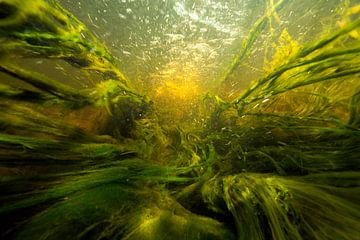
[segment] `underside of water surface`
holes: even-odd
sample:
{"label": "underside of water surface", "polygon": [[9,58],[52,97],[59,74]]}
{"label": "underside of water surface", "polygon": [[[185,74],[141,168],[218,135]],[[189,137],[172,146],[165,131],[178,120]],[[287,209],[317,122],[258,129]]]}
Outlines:
{"label": "underside of water surface", "polygon": [[360,235],[360,0],[229,0],[225,1],[165,0],[0,0],[0,239],[79,239],[184,240],[188,239],[289,240],[311,239],[356,240]]}

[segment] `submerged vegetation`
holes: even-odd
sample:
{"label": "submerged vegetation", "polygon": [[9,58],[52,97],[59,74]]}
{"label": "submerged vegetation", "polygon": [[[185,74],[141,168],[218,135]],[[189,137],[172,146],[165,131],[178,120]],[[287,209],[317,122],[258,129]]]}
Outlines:
{"label": "submerged vegetation", "polygon": [[[2,239],[274,239],[357,239],[360,235],[360,20],[360,6],[347,0],[338,13],[339,20],[336,26],[318,36],[316,41],[304,42],[294,40],[282,23],[278,14],[290,0],[266,1],[267,8],[244,39],[232,62],[215,81],[220,86],[229,88],[229,82],[241,81],[236,75],[263,32],[270,32],[272,37],[265,46],[273,46],[273,51],[265,50],[264,75],[244,91],[231,97],[215,92],[206,94],[196,105],[197,117],[204,119],[203,124],[170,121],[158,114],[168,110],[159,108],[150,96],[140,94],[136,87],[117,66],[112,56],[104,45],[86,26],[54,0],[0,0],[0,214]],[[69,70],[81,75],[84,82],[93,74],[99,79],[81,89],[73,82],[63,82],[41,70],[29,69],[22,60],[62,61]],[[166,102],[166,94],[181,95],[184,99],[195,87],[175,86],[170,82],[161,89]],[[174,97],[169,107],[176,108]]]}

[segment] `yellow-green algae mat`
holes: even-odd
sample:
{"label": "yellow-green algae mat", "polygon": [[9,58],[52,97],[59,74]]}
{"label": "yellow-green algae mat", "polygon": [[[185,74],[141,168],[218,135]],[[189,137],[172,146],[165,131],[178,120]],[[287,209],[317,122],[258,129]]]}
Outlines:
{"label": "yellow-green algae mat", "polygon": [[[150,97],[139,94],[130,81],[116,65],[112,56],[104,45],[74,16],[55,1],[31,0],[0,0],[0,149],[0,218],[1,239],[191,239],[337,239],[360,239],[360,173],[360,5],[348,3],[341,14],[341,23],[316,41],[301,44],[291,38],[286,29],[281,29],[278,44],[263,76],[235,98],[229,101],[212,94],[206,96],[203,103],[208,121],[202,128],[159,124],[157,114]],[[216,82],[223,85],[233,77],[263,31],[272,31],[271,19],[278,18],[277,12],[286,7],[287,1],[269,1],[267,12],[256,21],[231,64]],[[68,63],[70,68],[86,77],[96,73],[101,80],[86,88],[80,89],[22,65],[21,60],[34,58]]]}

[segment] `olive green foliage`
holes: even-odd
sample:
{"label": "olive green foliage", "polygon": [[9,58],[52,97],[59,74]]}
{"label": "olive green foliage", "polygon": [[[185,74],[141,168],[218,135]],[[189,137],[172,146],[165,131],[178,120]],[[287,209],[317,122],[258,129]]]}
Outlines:
{"label": "olive green foliage", "polygon": [[[360,159],[360,79],[359,6],[346,6],[341,23],[329,34],[319,36],[317,41],[301,45],[292,39],[285,29],[281,29],[276,51],[267,63],[265,75],[231,101],[222,100],[216,93],[205,96],[202,108],[208,113],[206,126],[196,129],[181,124],[160,126],[149,98],[138,94],[129,81],[114,64],[111,56],[105,48],[84,25],[55,1],[41,1],[0,0],[0,77],[8,76],[26,85],[0,83],[0,219],[8,219],[0,225],[1,239],[242,239],[357,239],[360,234],[360,175],[359,171]],[[24,69],[14,59],[46,58],[62,60],[85,73],[98,71],[104,79],[93,87],[80,90],[40,73]],[[241,67],[242,60],[250,57],[250,52],[262,32],[274,31],[272,21],[289,0],[269,1],[263,16],[257,21],[220,82],[224,85]]]}

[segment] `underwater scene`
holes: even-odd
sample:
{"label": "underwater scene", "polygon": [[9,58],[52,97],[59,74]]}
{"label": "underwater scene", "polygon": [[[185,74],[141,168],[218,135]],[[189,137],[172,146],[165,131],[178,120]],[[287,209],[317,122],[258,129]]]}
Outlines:
{"label": "underwater scene", "polygon": [[360,0],[75,0],[0,0],[0,239],[63,240],[67,239],[96,240],[124,239],[131,240],[356,240],[360,237]]}

